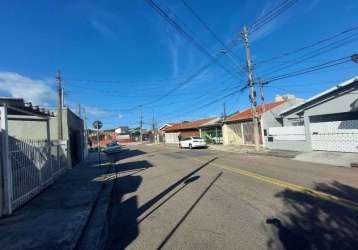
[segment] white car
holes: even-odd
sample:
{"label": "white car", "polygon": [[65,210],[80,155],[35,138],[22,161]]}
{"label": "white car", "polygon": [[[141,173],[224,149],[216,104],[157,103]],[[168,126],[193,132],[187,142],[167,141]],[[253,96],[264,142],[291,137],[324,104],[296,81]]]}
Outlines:
{"label": "white car", "polygon": [[206,148],[207,146],[207,145],[203,138],[197,137],[188,137],[190,138],[186,138],[180,141],[179,144],[180,148],[191,148],[189,149],[196,148]]}
{"label": "white car", "polygon": [[104,152],[108,154],[117,153],[121,151],[122,151],[122,147],[118,144],[116,143],[118,142],[112,142],[108,144],[107,144],[104,150]]}

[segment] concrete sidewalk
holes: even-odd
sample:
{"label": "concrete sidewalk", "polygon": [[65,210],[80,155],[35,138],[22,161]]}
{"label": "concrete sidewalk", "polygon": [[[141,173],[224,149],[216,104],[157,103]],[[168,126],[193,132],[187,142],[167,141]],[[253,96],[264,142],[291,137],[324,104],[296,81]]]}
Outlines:
{"label": "concrete sidewalk", "polygon": [[106,175],[111,169],[111,164],[107,164],[97,165],[97,154],[90,154],[87,160],[73,169],[69,170],[64,174],[51,186],[24,206],[16,211],[11,216],[0,219],[0,243],[1,249],[74,249],[77,245],[95,207],[98,198],[106,183]]}
{"label": "concrete sidewalk", "polygon": [[298,161],[317,163],[331,165],[335,166],[350,167],[352,163],[358,163],[358,154],[353,153],[335,152],[322,151],[300,152],[296,151],[276,150],[270,150],[262,148],[259,152],[256,152],[254,146],[232,145],[210,145],[208,149],[223,151],[239,153],[244,153],[262,155],[272,156],[284,158],[291,158]]}

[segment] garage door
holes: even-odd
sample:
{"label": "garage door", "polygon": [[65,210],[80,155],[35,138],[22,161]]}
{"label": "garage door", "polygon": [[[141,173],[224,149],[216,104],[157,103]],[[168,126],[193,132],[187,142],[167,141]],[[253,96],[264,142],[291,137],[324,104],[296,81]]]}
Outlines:
{"label": "garage door", "polygon": [[312,149],[315,150],[336,151],[341,152],[358,152],[358,120],[343,120],[339,121],[315,122],[310,122],[312,145]]}

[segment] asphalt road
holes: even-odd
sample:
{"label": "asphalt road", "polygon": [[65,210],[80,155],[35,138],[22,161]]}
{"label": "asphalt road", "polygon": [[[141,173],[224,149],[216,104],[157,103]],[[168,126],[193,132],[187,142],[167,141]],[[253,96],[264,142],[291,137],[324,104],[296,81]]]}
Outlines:
{"label": "asphalt road", "polygon": [[117,156],[115,185],[112,193],[109,222],[109,236],[107,242],[107,249],[289,249],[358,249],[358,169],[336,167],[300,162],[288,159],[264,156],[230,153],[205,150],[182,150],[160,146],[132,146]]}

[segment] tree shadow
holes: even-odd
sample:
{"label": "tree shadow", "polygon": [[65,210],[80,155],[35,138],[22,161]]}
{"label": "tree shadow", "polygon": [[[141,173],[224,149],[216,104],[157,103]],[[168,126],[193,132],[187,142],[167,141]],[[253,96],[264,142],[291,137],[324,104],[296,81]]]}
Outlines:
{"label": "tree shadow", "polygon": [[[139,224],[151,214],[158,209],[172,198],[178,193],[193,182],[198,180],[201,176],[194,175],[217,158],[214,158],[184,176],[169,186],[161,192],[138,208],[138,199],[136,195],[124,200],[124,195],[137,191],[143,180],[141,176],[126,175],[121,177],[116,178],[115,184],[112,195],[111,206],[108,218],[109,231],[105,249],[124,249],[139,236]],[[121,164],[115,165],[119,175],[123,169],[132,169],[139,163],[134,161],[133,165],[127,165],[127,167],[122,167]],[[138,218],[149,210],[149,213],[139,220]],[[171,192],[170,196],[166,196]]]}
{"label": "tree shadow", "polygon": [[[287,212],[283,212],[275,218],[268,218],[265,223],[271,225],[274,235],[267,243],[269,249],[277,249],[279,244],[285,249],[358,249],[358,206],[356,209],[348,207],[301,192],[286,189],[274,195],[283,201]],[[315,185],[315,190],[336,196],[353,202],[357,202],[358,189],[335,181],[331,184],[319,183]]]}

